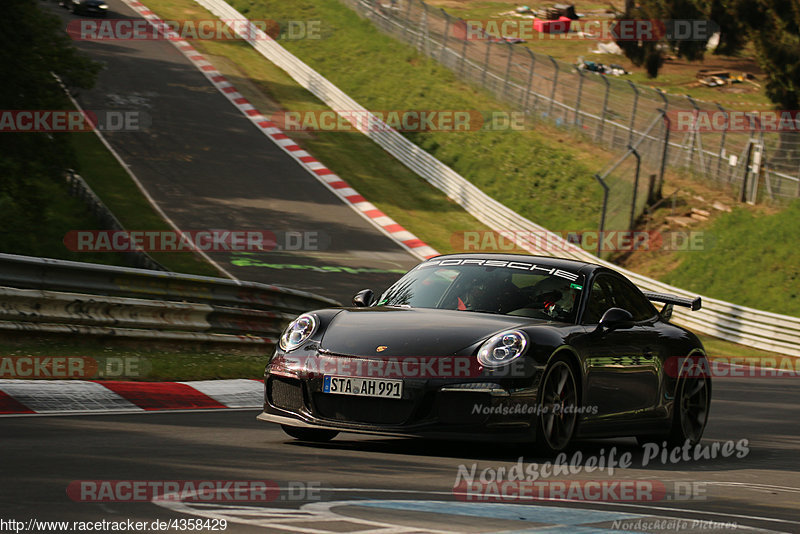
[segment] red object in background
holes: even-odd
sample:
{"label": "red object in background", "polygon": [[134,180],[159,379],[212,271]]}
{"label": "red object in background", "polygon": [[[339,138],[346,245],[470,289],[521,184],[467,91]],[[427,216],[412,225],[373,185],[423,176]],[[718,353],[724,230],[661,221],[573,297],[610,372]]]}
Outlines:
{"label": "red object in background", "polygon": [[534,19],[533,28],[538,32],[542,33],[555,34],[566,33],[570,31],[571,25],[571,19],[561,15],[558,20],[544,20],[536,18]]}

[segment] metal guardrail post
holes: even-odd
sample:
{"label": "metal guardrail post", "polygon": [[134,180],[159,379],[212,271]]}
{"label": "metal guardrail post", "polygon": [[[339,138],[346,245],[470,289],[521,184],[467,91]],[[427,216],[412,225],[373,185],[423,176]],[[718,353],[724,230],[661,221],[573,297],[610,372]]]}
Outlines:
{"label": "metal guardrail post", "polygon": [[523,111],[527,111],[528,107],[528,102],[530,94],[532,90],[532,85],[535,67],[536,63],[536,59],[534,54],[529,48],[525,48],[525,49],[529,55],[531,62],[527,83],[527,88],[524,96]]}
{"label": "metal guardrail post", "polygon": [[628,80],[628,84],[629,84],[634,94],[631,117],[629,127],[629,137],[628,144],[629,146],[632,142],[635,124],[635,119],[637,111],[639,92],[637,87],[632,81]]}
{"label": "metal guardrail post", "polygon": [[552,56],[548,56],[552,63],[554,67],[554,74],[552,88],[550,98],[550,102],[548,110],[548,115],[551,115],[555,99],[555,95],[558,81],[559,67],[557,61]]}

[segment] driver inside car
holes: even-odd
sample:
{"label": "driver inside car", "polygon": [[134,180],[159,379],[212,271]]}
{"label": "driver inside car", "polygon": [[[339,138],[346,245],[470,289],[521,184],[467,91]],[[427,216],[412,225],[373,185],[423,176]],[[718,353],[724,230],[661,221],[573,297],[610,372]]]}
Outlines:
{"label": "driver inside car", "polygon": [[571,289],[571,281],[555,276],[549,276],[533,286],[532,293],[535,296],[527,307],[541,312],[555,320],[563,320],[569,317],[573,310],[577,294],[577,290]]}
{"label": "driver inside car", "polygon": [[504,314],[521,306],[526,300],[516,285],[512,283],[511,275],[497,272],[495,276],[472,279],[463,295],[457,299],[457,309],[500,313]]}

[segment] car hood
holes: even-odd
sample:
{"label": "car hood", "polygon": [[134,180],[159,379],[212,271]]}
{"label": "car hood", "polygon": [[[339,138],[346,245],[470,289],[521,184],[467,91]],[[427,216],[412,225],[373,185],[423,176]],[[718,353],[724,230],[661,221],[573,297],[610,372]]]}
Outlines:
{"label": "car hood", "polygon": [[[505,316],[474,312],[417,308],[412,309],[377,307],[378,308],[347,309],[337,314],[328,326],[320,344],[321,349],[337,354],[352,356],[387,357],[416,356],[426,356],[430,357],[455,355],[499,331],[518,327],[544,323],[544,321],[523,317]],[[385,347],[380,352],[377,347]]]}

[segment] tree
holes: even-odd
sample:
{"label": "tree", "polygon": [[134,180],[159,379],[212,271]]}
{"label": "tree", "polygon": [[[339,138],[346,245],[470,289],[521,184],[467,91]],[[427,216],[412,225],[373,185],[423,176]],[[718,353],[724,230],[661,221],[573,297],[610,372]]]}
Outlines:
{"label": "tree", "polygon": [[[55,73],[71,86],[89,88],[94,84],[99,65],[79,54],[63,30],[59,19],[42,11],[36,0],[6,0],[3,5],[5,14],[0,19],[0,72],[4,73],[3,82],[0,86],[0,110],[68,110],[71,104],[51,73]],[[31,249],[28,236],[35,235],[49,223],[47,207],[49,198],[58,193],[53,184],[63,181],[64,169],[74,165],[74,156],[66,134],[0,132],[0,249],[6,251],[26,251]]]}
{"label": "tree", "polygon": [[697,0],[642,0],[637,6],[630,10],[630,5],[626,2],[626,10],[621,16],[617,17],[618,21],[631,19],[655,21],[663,21],[663,28],[667,30],[662,39],[648,40],[632,40],[616,39],[617,44],[621,47],[626,56],[636,65],[645,67],[650,78],[656,77],[665,60],[665,53],[670,51],[679,57],[692,61],[699,60],[703,58],[710,35],[694,36],[688,39],[677,36],[671,33],[671,21],[682,21],[703,20],[707,18]]}
{"label": "tree", "polygon": [[754,46],[759,65],[767,77],[766,94],[779,108],[787,110],[797,110],[800,103],[800,2],[796,0],[738,0],[736,10],[748,30],[749,37]]}

